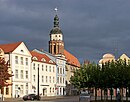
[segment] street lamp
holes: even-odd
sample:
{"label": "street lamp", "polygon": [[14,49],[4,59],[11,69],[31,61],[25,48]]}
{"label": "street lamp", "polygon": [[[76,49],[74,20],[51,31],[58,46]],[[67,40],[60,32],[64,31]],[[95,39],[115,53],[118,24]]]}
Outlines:
{"label": "street lamp", "polygon": [[[39,93],[39,63],[38,66],[38,74],[37,72],[38,76],[37,79],[38,79],[37,83],[38,81],[37,86],[37,96],[38,96],[37,100],[40,100]],[[43,86],[50,86],[48,85],[40,85]]]}
{"label": "street lamp", "polygon": [[37,83],[38,81],[37,86],[37,92],[38,100],[40,100],[39,97],[39,63],[38,65],[38,79]]}

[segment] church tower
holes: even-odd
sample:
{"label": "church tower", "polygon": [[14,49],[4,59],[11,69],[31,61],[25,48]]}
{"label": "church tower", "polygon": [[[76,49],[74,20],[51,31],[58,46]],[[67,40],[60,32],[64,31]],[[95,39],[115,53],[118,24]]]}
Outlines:
{"label": "church tower", "polygon": [[49,53],[50,53],[57,56],[58,55],[63,55],[64,53],[64,48],[63,35],[61,30],[59,26],[59,18],[57,14],[56,14],[54,18],[54,26],[52,30],[50,32],[49,49]]}

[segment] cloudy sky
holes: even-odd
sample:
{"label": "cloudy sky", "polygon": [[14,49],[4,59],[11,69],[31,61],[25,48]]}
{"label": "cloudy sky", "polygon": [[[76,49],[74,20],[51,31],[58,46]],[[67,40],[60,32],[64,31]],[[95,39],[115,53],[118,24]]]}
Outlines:
{"label": "cloudy sky", "polygon": [[108,53],[112,53],[117,57],[124,53],[130,56],[130,4],[130,0],[0,0],[0,44],[22,41],[26,44],[29,50],[38,49],[43,49],[48,51],[48,47],[49,35],[50,31],[53,27],[53,19],[55,15],[54,8],[57,7],[58,9],[58,14],[60,21],[60,27],[62,30],[64,36],[65,48],[67,50],[75,56],[82,62],[83,60],[87,59],[91,61],[97,61],[101,59],[103,54]]}

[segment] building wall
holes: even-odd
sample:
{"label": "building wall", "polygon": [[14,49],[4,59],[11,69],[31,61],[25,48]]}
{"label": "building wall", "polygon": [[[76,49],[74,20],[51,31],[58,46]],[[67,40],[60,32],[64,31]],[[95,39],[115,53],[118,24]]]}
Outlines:
{"label": "building wall", "polygon": [[119,58],[119,59],[124,60],[126,60],[127,65],[128,63],[130,60],[130,59],[126,54],[122,54]]}
{"label": "building wall", "polygon": [[70,82],[70,78],[74,75],[74,71],[77,69],[80,69],[77,67],[66,63],[66,95],[76,95],[77,93],[77,91],[74,87]]}
{"label": "building wall", "polygon": [[64,58],[64,60],[62,59],[57,58],[56,61],[57,67],[56,78],[57,76],[57,81],[56,85],[57,89],[57,95],[65,95],[66,94],[65,89],[66,84],[65,83],[65,79],[66,81],[65,77],[66,73],[65,70],[65,66],[66,62]]}
{"label": "building wall", "polygon": [[56,63],[56,84],[55,85],[56,89],[56,93],[55,91],[56,95],[57,96],[66,95],[66,90],[65,92],[66,84],[65,85],[66,78],[66,71],[65,70],[66,60],[64,56],[59,56],[61,55],[57,56],[59,55],[55,56],[47,52],[43,51],[41,52],[37,50],[34,50],[40,53],[44,53],[45,54],[52,60]]}
{"label": "building wall", "polygon": [[31,92],[30,86],[31,82],[30,73],[31,75],[30,71],[31,71],[30,67],[31,69],[31,55],[28,50],[24,44],[23,42],[22,44],[21,44],[11,53],[10,54],[10,63],[12,71],[14,76],[12,78],[12,97],[19,97],[17,96],[21,97],[26,94]]}
{"label": "building wall", "polygon": [[37,81],[38,77],[38,65],[39,67],[39,93],[43,96],[55,96],[56,94],[55,90],[56,78],[56,65],[44,63],[35,61],[33,61],[32,64],[32,69],[31,67],[32,71],[32,76],[31,76],[32,78],[31,83],[32,81],[31,85],[32,83],[32,93],[36,93],[37,95],[38,89],[38,79]]}

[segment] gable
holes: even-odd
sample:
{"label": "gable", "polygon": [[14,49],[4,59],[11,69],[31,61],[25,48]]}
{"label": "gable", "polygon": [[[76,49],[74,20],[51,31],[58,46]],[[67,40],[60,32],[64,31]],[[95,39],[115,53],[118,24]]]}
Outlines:
{"label": "gable", "polygon": [[0,48],[5,52],[3,53],[9,53],[15,50],[22,42],[16,42],[14,43],[4,44],[0,44]]}
{"label": "gable", "polygon": [[16,49],[15,48],[13,52],[12,50],[12,53],[25,55],[28,56],[32,56],[30,53],[30,52],[24,43],[22,42]]}
{"label": "gable", "polygon": [[125,60],[129,60],[129,58],[126,54],[122,54],[120,57],[120,59]]}

